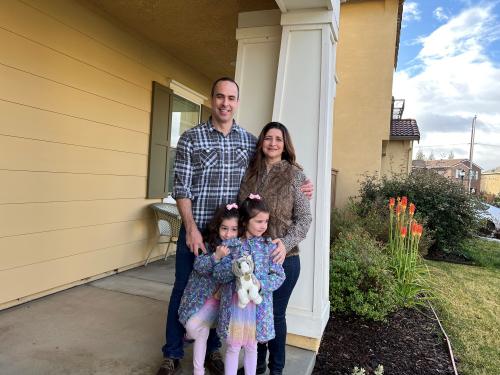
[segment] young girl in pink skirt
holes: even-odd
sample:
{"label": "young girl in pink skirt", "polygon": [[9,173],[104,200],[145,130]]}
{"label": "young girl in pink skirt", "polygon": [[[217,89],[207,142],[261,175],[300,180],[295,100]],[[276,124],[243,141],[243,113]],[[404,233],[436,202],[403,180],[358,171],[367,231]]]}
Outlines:
{"label": "young girl in pink skirt", "polygon": [[182,297],[179,309],[179,319],[186,329],[186,338],[194,340],[193,351],[193,361],[194,375],[205,375],[204,364],[209,333],[211,328],[215,327],[219,309],[219,300],[218,293],[219,285],[212,276],[214,266],[225,256],[229,254],[229,248],[224,245],[224,241],[236,238],[239,234],[238,225],[239,214],[237,205],[235,203],[222,206],[218,209],[208,226],[207,247],[208,253],[197,256],[194,262],[193,269]]}
{"label": "young girl in pink skirt", "polygon": [[[256,374],[257,356],[257,342],[263,343],[273,339],[275,335],[273,320],[273,291],[279,288],[285,279],[285,274],[282,266],[273,262],[271,255],[276,246],[272,243],[271,238],[265,236],[269,219],[269,211],[265,203],[259,195],[250,194],[248,198],[242,202],[239,209],[240,219],[240,227],[244,232],[242,238],[225,241],[230,250],[230,254],[217,263],[214,268],[213,276],[216,281],[223,283],[220,289],[221,294],[217,332],[221,340],[226,340],[227,346],[225,358],[225,375],[236,375],[238,368],[238,360],[240,349],[244,348],[244,369],[246,375],[252,375]],[[262,302],[256,306],[253,302],[248,303],[245,308],[239,308],[235,277],[232,272],[232,262],[244,255],[251,255],[255,266],[254,272],[259,288],[259,293],[262,298]]]}

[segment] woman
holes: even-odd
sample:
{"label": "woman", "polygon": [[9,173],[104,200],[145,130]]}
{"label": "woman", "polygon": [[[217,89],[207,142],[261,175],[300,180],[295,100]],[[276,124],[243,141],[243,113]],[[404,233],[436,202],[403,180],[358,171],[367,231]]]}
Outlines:
{"label": "woman", "polygon": [[279,262],[283,261],[286,278],[282,286],[273,293],[274,324],[277,337],[267,343],[258,345],[258,353],[257,374],[265,374],[267,350],[269,350],[269,367],[271,375],[281,375],[285,364],[285,344],[287,331],[286,322],[286,309],[291,295],[300,273],[300,264],[298,244],[304,239],[310,226],[312,219],[309,202],[305,195],[301,191],[301,187],[306,179],[301,167],[295,161],[295,152],[288,129],[280,122],[270,122],[263,128],[259,137],[255,154],[243,179],[239,196],[240,202],[252,193],[261,195],[266,202],[270,210],[268,229],[270,236],[277,241],[278,245],[274,259]]}

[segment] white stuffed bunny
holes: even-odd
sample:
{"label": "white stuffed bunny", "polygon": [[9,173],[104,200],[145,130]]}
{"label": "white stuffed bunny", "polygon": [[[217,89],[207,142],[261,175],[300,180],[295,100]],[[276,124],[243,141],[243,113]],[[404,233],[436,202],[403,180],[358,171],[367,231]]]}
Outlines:
{"label": "white stuffed bunny", "polygon": [[233,260],[232,267],[232,271],[236,278],[236,288],[239,299],[238,306],[243,309],[252,300],[255,304],[259,304],[262,302],[262,298],[259,293],[258,281],[257,280],[253,273],[254,269],[254,263],[251,255],[245,253],[243,256],[237,259]]}

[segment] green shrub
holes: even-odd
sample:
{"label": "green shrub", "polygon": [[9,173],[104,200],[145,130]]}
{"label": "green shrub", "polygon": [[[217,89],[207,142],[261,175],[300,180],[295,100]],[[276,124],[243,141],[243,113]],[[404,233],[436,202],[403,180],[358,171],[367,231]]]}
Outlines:
{"label": "green shrub", "polygon": [[331,251],[330,262],[330,295],[331,311],[341,313],[353,313],[366,319],[381,320],[385,318],[387,314],[396,308],[395,281],[391,273],[388,257],[378,243],[365,231],[361,227],[354,226],[346,230],[339,232]]}
{"label": "green shrub", "polygon": [[[388,243],[389,235],[389,211],[387,205],[375,205],[368,207],[358,202],[351,201],[344,208],[338,209],[336,208],[332,210],[330,224],[330,245],[332,245],[340,232],[354,228],[352,227],[362,228],[372,236],[376,240],[383,243]],[[425,256],[429,248],[433,242],[432,233],[427,228],[420,240],[419,245],[420,255]],[[421,222],[425,225],[425,220],[417,216]]]}
{"label": "green shrub", "polygon": [[386,207],[390,197],[405,196],[418,207],[416,217],[419,221],[423,222],[427,232],[433,236],[434,241],[430,250],[441,250],[451,252],[459,250],[459,246],[462,241],[473,236],[479,225],[479,217],[478,212],[482,207],[481,203],[475,198],[466,193],[461,185],[430,170],[416,170],[407,177],[377,180],[373,178],[367,178],[361,183],[359,208],[361,216],[367,214],[375,207]]}
{"label": "green shrub", "polygon": [[359,204],[351,200],[344,208],[338,209],[336,208],[332,210],[331,215],[330,227],[331,245],[336,238],[337,238],[339,233],[345,230],[349,230],[354,226],[363,229],[379,242],[388,243],[389,213],[386,207],[374,207],[368,210],[360,211]]}

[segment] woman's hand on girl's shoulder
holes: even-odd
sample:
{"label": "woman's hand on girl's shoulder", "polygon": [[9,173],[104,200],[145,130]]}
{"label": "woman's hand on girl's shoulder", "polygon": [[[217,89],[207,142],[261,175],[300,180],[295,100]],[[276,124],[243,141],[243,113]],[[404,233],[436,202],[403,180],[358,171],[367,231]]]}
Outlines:
{"label": "woman's hand on girl's shoulder", "polygon": [[307,198],[307,199],[311,200],[313,196],[314,188],[314,186],[312,182],[308,179],[306,179],[301,186],[301,190]]}
{"label": "woman's hand on girl's shoulder", "polygon": [[276,263],[282,265],[285,259],[286,255],[286,249],[281,239],[276,239],[272,241],[276,246],[274,250],[271,254],[274,263]]}

